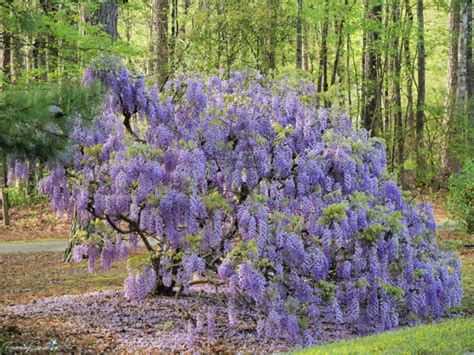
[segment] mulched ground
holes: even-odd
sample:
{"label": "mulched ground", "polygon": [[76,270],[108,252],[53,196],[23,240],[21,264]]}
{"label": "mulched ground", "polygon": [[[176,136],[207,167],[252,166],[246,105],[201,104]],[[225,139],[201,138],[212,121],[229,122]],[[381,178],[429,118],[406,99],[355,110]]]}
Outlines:
{"label": "mulched ground", "polygon": [[[251,318],[251,313],[243,307],[238,307],[238,323],[233,327],[229,327],[227,309],[221,299],[214,293],[193,291],[188,295],[178,300],[179,307],[173,297],[148,297],[143,301],[129,301],[124,296],[123,291],[113,290],[78,295],[54,297],[27,304],[6,306],[0,307],[0,324],[21,323],[29,319],[34,319],[40,327],[49,329],[49,337],[43,337],[43,346],[55,335],[59,351],[72,351],[77,348],[77,341],[71,343],[71,339],[82,339],[83,348],[92,347],[96,351],[106,351],[112,348],[116,351],[158,351],[169,352],[190,350],[191,338],[186,330],[187,324],[180,309],[185,309],[195,316],[199,314],[202,320],[193,333],[194,346],[193,350],[201,350],[207,352],[233,352],[237,351],[254,352],[284,351],[296,346],[283,340],[273,340],[261,339],[257,337],[254,323]],[[354,336],[353,332],[346,328],[336,329],[331,323],[324,323],[319,337],[313,336],[322,342],[333,341]],[[214,312],[216,321],[216,337],[210,340],[207,335],[207,314],[210,309]],[[20,335],[13,341],[19,345],[23,340]],[[38,331],[30,328],[29,333],[38,335]]]}
{"label": "mulched ground", "polygon": [[26,241],[44,239],[63,239],[69,237],[70,222],[68,218],[59,218],[55,212],[51,210],[48,201],[31,206],[25,206],[10,209],[10,226],[3,225],[3,220],[0,220],[0,242],[19,241]]}

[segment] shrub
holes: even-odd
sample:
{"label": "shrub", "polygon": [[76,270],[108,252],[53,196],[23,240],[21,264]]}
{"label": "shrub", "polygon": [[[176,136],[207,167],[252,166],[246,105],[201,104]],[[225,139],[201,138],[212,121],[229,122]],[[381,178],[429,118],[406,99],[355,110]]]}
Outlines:
{"label": "shrub", "polygon": [[449,193],[447,197],[448,203],[448,207],[451,213],[467,230],[470,234],[474,232],[474,161],[470,161],[464,165],[462,172],[460,174],[451,176],[449,186]]}
{"label": "shrub", "polygon": [[170,293],[175,286],[185,293],[195,281],[225,284],[230,326],[236,326],[235,308],[242,305],[255,308],[255,332],[264,337],[286,337],[292,341],[309,345],[318,334],[322,322],[331,322],[340,327],[350,323],[363,333],[439,318],[453,307],[459,307],[462,295],[459,259],[439,251],[435,243],[435,225],[430,207],[426,205],[412,205],[403,200],[400,191],[386,173],[386,160],[383,145],[364,131],[356,132],[345,115],[317,109],[317,96],[313,85],[304,82],[294,86],[281,82],[266,81],[257,75],[233,73],[229,79],[213,77],[206,81],[197,76],[181,76],[169,82],[163,92],[146,87],[143,77],[133,79],[122,65],[110,63],[87,71],[87,78],[104,82],[110,91],[102,117],[98,117],[93,127],[77,125],[72,138],[73,145],[62,161],[50,164],[51,174],[42,181],[41,190],[50,196],[54,207],[70,213],[76,209],[83,223],[94,223],[95,233],[79,233],[82,245],[75,248],[75,260],[101,258],[101,266],[107,270],[114,259],[128,257],[128,249],[142,240],[150,255],[129,263],[129,277],[125,283],[127,297],[141,299],[149,292]]}

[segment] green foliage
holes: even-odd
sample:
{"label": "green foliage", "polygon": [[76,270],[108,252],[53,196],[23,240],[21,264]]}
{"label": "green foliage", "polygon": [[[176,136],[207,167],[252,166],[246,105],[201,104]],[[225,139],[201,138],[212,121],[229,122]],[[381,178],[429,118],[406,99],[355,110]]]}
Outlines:
{"label": "green foliage", "polygon": [[274,122],[273,121],[272,126],[275,130],[277,134],[277,136],[275,139],[274,144],[276,145],[280,144],[282,140],[284,140],[287,135],[290,135],[294,133],[294,129],[292,125],[290,123],[288,126],[284,127],[279,123],[278,122]]}
{"label": "green foliage", "polygon": [[474,161],[466,163],[461,173],[457,175],[453,175],[450,179],[449,186],[449,192],[447,196],[448,208],[451,213],[467,230],[470,234],[474,232]]}
{"label": "green foliage", "polygon": [[334,221],[342,220],[346,218],[347,218],[346,212],[347,208],[347,204],[342,202],[338,203],[332,204],[327,207],[323,209],[323,215],[318,221],[318,223],[322,224],[326,224],[331,222]]}
{"label": "green foliage", "polygon": [[381,287],[386,294],[394,297],[399,300],[404,296],[404,292],[402,288],[398,286],[395,286],[391,285],[387,282],[380,279],[379,278],[379,282]]}
{"label": "green foliage", "polygon": [[317,283],[316,287],[321,291],[321,295],[324,300],[326,301],[330,301],[334,299],[335,298],[335,294],[337,287],[334,283],[322,280],[321,280]]}
{"label": "green foliage", "polygon": [[78,84],[41,84],[29,87],[27,91],[18,87],[11,88],[0,94],[0,149],[8,154],[14,153],[18,155],[46,160],[52,158],[66,148],[75,120],[76,115],[80,115],[86,125],[97,113],[101,103],[103,89],[99,86],[84,87]]}
{"label": "green foliage", "polygon": [[224,196],[223,196],[217,191],[212,191],[208,193],[208,195],[203,198],[203,201],[208,211],[212,211],[218,209],[222,209],[228,211],[230,210],[230,208]]}
{"label": "green foliage", "polygon": [[44,196],[39,194],[36,189],[32,189],[32,191],[28,191],[28,187],[24,184],[17,185],[13,184],[6,189],[8,196],[9,207],[19,207],[27,205],[29,206],[37,204],[42,202],[46,200]]}
{"label": "green foliage", "polygon": [[238,245],[232,249],[232,250],[228,255],[229,258],[238,264],[239,263],[243,260],[248,259],[250,259],[250,256],[256,254],[257,252],[257,247],[255,238],[248,241],[249,242],[240,241]]}
{"label": "green foliage", "polygon": [[136,255],[130,256],[127,260],[127,269],[135,272],[139,272],[143,270],[146,267],[150,265],[151,259],[151,254],[148,254],[144,255]]}
{"label": "green foliage", "polygon": [[376,242],[379,238],[383,236],[383,234],[387,231],[386,227],[379,223],[374,223],[374,224],[367,226],[361,234],[360,232],[360,239],[366,241],[366,242],[371,244]]}
{"label": "green foliage", "polygon": [[312,348],[293,353],[324,354],[437,354],[463,354],[474,351],[474,317],[449,320],[438,324],[433,324],[415,327],[392,332],[388,332],[372,336],[329,344]]}

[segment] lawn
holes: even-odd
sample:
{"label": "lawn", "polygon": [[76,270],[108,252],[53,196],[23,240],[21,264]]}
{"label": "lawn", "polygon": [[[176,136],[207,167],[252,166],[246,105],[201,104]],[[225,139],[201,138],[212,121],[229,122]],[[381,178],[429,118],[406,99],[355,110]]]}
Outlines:
{"label": "lawn", "polygon": [[307,353],[314,354],[363,354],[368,353],[403,354],[460,354],[474,351],[474,317],[461,318],[444,321],[438,324],[425,325],[366,337],[329,344],[297,352],[303,354]]}

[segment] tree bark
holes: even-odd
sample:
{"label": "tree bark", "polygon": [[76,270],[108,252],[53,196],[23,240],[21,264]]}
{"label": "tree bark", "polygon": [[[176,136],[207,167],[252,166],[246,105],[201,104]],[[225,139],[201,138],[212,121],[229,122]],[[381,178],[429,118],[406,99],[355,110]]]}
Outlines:
{"label": "tree bark", "polygon": [[274,29],[274,27],[278,25],[278,12],[280,5],[280,0],[267,0],[267,6],[271,14],[270,24],[272,28],[268,28],[268,43],[266,43],[265,48],[267,66],[270,71],[274,71],[276,68],[276,57],[275,50],[277,45],[277,41]]}
{"label": "tree bark", "polygon": [[[344,38],[345,13],[343,13],[339,22],[337,28],[337,35],[336,33],[338,40],[337,39],[336,51],[334,61],[332,74],[331,79],[331,86],[335,84],[338,72],[340,60],[341,60],[341,54],[343,46]],[[348,5],[348,0],[345,0],[344,4],[344,8],[346,9]]]}
{"label": "tree bark", "polygon": [[462,160],[471,157],[474,147],[470,146],[470,139],[474,133],[472,130],[474,127],[474,116],[472,110],[472,80],[473,82],[472,61],[472,0],[463,0],[461,8],[460,30],[459,41],[459,65],[458,88],[458,94],[459,101],[457,104],[460,117],[459,128],[459,132],[462,137],[462,141],[458,144],[463,146],[462,153],[457,156],[462,156]]}
{"label": "tree bark", "polygon": [[117,1],[106,1],[101,3],[98,9],[94,13],[90,21],[91,25],[97,25],[101,27],[103,31],[109,35],[112,41],[117,40],[119,36],[117,31],[118,13],[118,5]]}
{"label": "tree bark", "polygon": [[154,34],[156,35],[154,48],[155,50],[154,55],[155,69],[157,73],[157,81],[158,87],[162,87],[166,82],[169,76],[169,63],[168,22],[169,0],[153,0],[152,11],[152,19],[154,30]]}
{"label": "tree bark", "polygon": [[455,137],[457,109],[458,80],[459,50],[460,13],[460,0],[450,0],[449,5],[449,55],[448,64],[447,87],[447,95],[445,103],[445,108],[444,131],[446,132],[441,154],[442,174],[448,174],[459,169],[459,162],[455,153]]}
{"label": "tree bark", "polygon": [[[329,19],[327,15],[326,15],[324,19],[321,36],[321,43],[319,61],[318,78],[318,82],[317,86],[318,92],[326,92],[328,89],[328,53],[327,40],[329,29]],[[324,10],[326,14],[327,14],[329,5],[329,1],[327,0],[324,3]],[[327,102],[324,102],[324,106],[327,106]]]}
{"label": "tree bark", "polygon": [[296,51],[296,69],[302,69],[303,60],[302,41],[302,16],[303,0],[297,0],[298,11],[297,18],[296,28],[297,32]]}
{"label": "tree bark", "polygon": [[382,127],[380,114],[381,96],[381,91],[378,74],[380,63],[379,48],[378,50],[380,36],[380,32],[382,24],[382,3],[378,0],[368,0],[366,3],[366,16],[370,27],[364,31],[365,43],[365,49],[363,57],[363,69],[364,73],[362,85],[362,110],[361,115],[363,126],[373,136],[379,135]]}
{"label": "tree bark", "polygon": [[405,12],[405,24],[402,41],[403,43],[404,61],[406,81],[406,101],[405,121],[406,145],[409,151],[414,148],[415,126],[415,116],[413,108],[414,107],[413,88],[413,82],[414,74],[412,61],[411,57],[410,40],[413,23],[413,15],[410,0],[404,0]]}
{"label": "tree bark", "polygon": [[[0,70],[2,73],[3,79],[0,83],[0,92],[4,90],[5,86],[11,81],[10,71],[11,59],[11,34],[7,25],[6,17],[8,16],[10,11],[8,7],[0,7],[0,33],[2,42],[2,46],[0,48]],[[8,177],[7,170],[7,159],[6,154],[0,151],[2,169],[0,177],[0,184],[1,192],[0,196],[1,200],[2,214],[3,222],[6,226],[10,224],[8,204],[8,195],[6,189],[8,184],[7,177]],[[12,4],[12,0],[8,0],[6,4],[8,6]]]}
{"label": "tree bark", "polygon": [[401,25],[400,20],[400,2],[397,0],[392,0],[392,22],[394,30],[392,44],[393,49],[392,56],[392,105],[393,121],[395,128],[396,145],[397,149],[396,160],[398,166],[400,170],[399,175],[403,186],[404,184],[403,175],[404,177],[404,131],[402,115],[401,98],[401,87],[400,83],[401,77],[401,62],[399,46],[400,46],[399,30]]}
{"label": "tree bark", "polygon": [[418,54],[417,59],[418,81],[416,117],[416,150],[417,172],[419,177],[424,173],[425,165],[425,158],[423,152],[423,138],[425,115],[424,116],[425,96],[425,54],[424,31],[424,13],[423,0],[417,0],[417,52]]}
{"label": "tree bark", "polygon": [[8,184],[8,178],[7,169],[8,171],[7,162],[7,157],[5,153],[0,152],[0,153],[2,157],[2,172],[0,184],[1,190],[2,188],[1,194],[2,216],[4,225],[9,225],[10,223],[9,213],[8,196],[7,190]]}
{"label": "tree bark", "polygon": [[466,0],[466,8],[465,10],[467,15],[466,34],[466,61],[467,69],[466,67],[467,75],[466,106],[466,118],[467,122],[466,127],[466,145],[468,148],[467,154],[473,157],[474,149],[474,99],[473,95],[474,91],[474,70],[472,40],[473,36],[472,27],[472,0]]}

